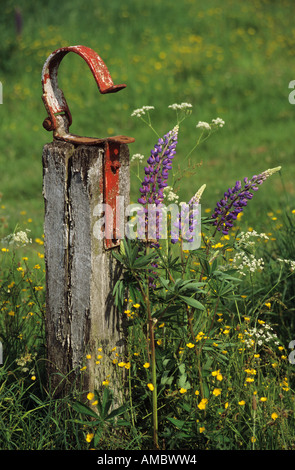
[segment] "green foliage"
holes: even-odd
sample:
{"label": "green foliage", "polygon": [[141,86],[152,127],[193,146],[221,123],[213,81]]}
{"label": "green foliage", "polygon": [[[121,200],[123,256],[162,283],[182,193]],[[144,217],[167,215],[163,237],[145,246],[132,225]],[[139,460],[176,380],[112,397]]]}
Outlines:
{"label": "green foliage", "polygon": [[[128,426],[131,424],[122,418],[118,419],[117,418],[126,412],[127,406],[125,405],[116,408],[112,408],[113,402],[113,398],[112,393],[108,387],[105,387],[102,394],[102,398],[100,400],[100,394],[95,390],[94,394],[95,398],[95,407],[97,408],[97,412],[92,408],[78,401],[74,402],[72,406],[75,411],[82,415],[92,418],[90,427],[95,429],[95,433],[93,443],[95,447],[99,446],[102,438],[106,439],[106,433],[110,433],[114,432],[114,428],[121,426]],[[84,424],[89,426],[90,425],[89,421],[83,421],[75,420],[76,423]],[[106,430],[106,426],[110,426],[110,430]]]}
{"label": "green foliage", "polygon": [[[23,23],[23,30],[18,35],[15,26],[15,6],[13,0],[5,0],[1,6],[0,27],[0,80],[3,85],[4,104],[0,106],[0,189],[5,203],[0,206],[0,240],[15,230],[16,223],[31,231],[32,243],[17,248],[1,243],[0,261],[0,339],[4,347],[4,365],[0,365],[0,450],[83,449],[151,449],[156,444],[164,449],[294,449],[294,365],[288,362],[288,345],[294,338],[294,201],[293,108],[288,101],[291,62],[294,55],[293,1],[223,2],[200,3],[193,0],[174,2],[152,0],[148,2],[88,1],[87,7],[76,1],[42,3],[19,0],[18,7]],[[42,247],[43,214],[41,153],[43,145],[53,137],[41,128],[46,113],[41,98],[40,72],[48,55],[58,47],[82,43],[96,50],[107,64],[115,83],[127,82],[127,89],[118,94],[100,97],[91,74],[80,57],[65,58],[60,69],[59,80],[73,115],[72,133],[101,137],[123,134],[135,136],[130,153],[150,152],[151,129],[141,129],[130,113],[144,104],[156,106],[155,124],[164,134],[171,119],[170,103],[190,101],[195,110],[180,133],[178,167],[174,182],[182,200],[187,200],[205,180],[207,187],[202,212],[210,209],[224,189],[224,184],[278,164],[284,166],[280,177],[256,196],[257,204],[249,207],[246,221],[241,218],[228,239],[212,240],[203,217],[204,233],[200,249],[188,252],[165,246],[158,250],[143,247],[136,242],[124,242],[115,256],[124,268],[124,276],[115,286],[114,297],[122,315],[126,316],[128,335],[128,358],[114,358],[114,366],[127,370],[128,395],[122,408],[113,400],[111,383],[93,394],[96,405],[88,405],[78,389],[62,399],[56,399],[45,387],[44,290],[45,286]],[[226,121],[226,131],[207,141],[185,161],[193,141],[197,141],[196,124],[200,119],[209,120],[219,115]],[[252,227],[267,234],[268,239],[257,239],[256,247],[238,244],[241,231],[252,232]],[[251,271],[234,257],[238,254],[255,255],[255,259],[264,258],[264,269]],[[139,171],[131,176],[131,200],[136,199]],[[150,288],[151,264],[158,264],[155,288]]]}
{"label": "green foliage", "polygon": [[[282,333],[275,307],[280,305],[288,315],[288,307],[280,301],[281,286],[291,281],[288,293],[292,293],[291,280],[295,275],[286,260],[283,266],[268,259],[277,260],[279,247],[275,238],[286,238],[279,224],[274,235],[269,233],[269,238],[250,230],[245,236],[236,226],[230,235],[221,237],[218,243],[205,237],[203,246],[194,251],[181,252],[177,262],[177,247],[170,247],[167,256],[163,255],[165,245],[158,248],[144,248],[143,257],[158,263],[154,281],[157,285],[146,294],[151,276],[150,265],[146,264],[144,277],[141,269],[130,269],[135,253],[143,252],[140,242],[124,241],[119,259],[125,268],[122,282],[121,301],[129,319],[129,360],[131,364],[129,375],[129,389],[133,423],[144,437],[148,432],[152,440],[147,418],[152,419],[153,414],[148,412],[155,406],[151,396],[157,392],[158,438],[154,445],[165,441],[165,449],[291,449],[295,446],[292,435],[294,406],[294,373],[287,359],[289,339]],[[262,253],[266,264],[243,273],[242,264],[235,266],[232,258],[240,246],[249,254],[254,252],[257,259]],[[140,303],[140,309],[130,315],[131,306]],[[151,362],[152,340],[155,348],[155,364]],[[156,374],[157,389],[151,388],[153,373]],[[132,284],[132,289],[126,305],[126,290]],[[147,309],[151,308],[153,335]],[[265,280],[269,275],[276,281],[271,284]],[[284,301],[289,295],[284,290]]]}
{"label": "green foliage", "polygon": [[[44,285],[43,259],[37,256],[41,267],[36,269],[35,259],[27,251],[32,245],[16,247],[1,244],[1,311],[0,334],[4,347],[4,365],[0,366],[1,448],[6,449],[149,449],[154,447],[154,437],[151,431],[153,420],[153,380],[151,350],[151,331],[153,331],[155,381],[157,388],[158,446],[167,449],[294,449],[294,366],[288,362],[289,343],[293,338],[294,272],[292,268],[293,213],[282,212],[276,215],[269,213],[268,238],[254,236],[250,230],[248,241],[255,240],[255,246],[248,244],[248,251],[264,259],[263,269],[241,273],[240,266],[233,266],[244,226],[242,218],[227,238],[212,241],[208,252],[209,237],[205,235],[199,250],[183,252],[178,245],[156,249],[126,239],[116,256],[124,268],[123,276],[114,289],[118,305],[127,322],[128,338],[128,358],[112,356],[115,367],[127,370],[127,396],[123,406],[114,402],[111,383],[94,392],[90,405],[85,402],[85,398],[74,384],[72,393],[62,399],[55,398],[44,388],[45,376],[43,316],[44,308],[43,290],[33,289]],[[153,262],[158,264],[155,288],[148,288]]]}

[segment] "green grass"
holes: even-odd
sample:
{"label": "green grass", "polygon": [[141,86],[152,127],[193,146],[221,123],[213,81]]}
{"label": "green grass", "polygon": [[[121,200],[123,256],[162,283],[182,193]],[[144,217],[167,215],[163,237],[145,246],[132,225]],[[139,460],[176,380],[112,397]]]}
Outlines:
{"label": "green grass", "polygon": [[[178,164],[193,145],[197,135],[195,125],[200,120],[208,121],[220,115],[227,123],[220,133],[210,140],[192,157],[195,162],[204,162],[194,177],[189,179],[181,192],[181,198],[186,200],[204,183],[208,184],[203,204],[211,208],[221,194],[238,179],[277,165],[282,165],[282,173],[290,200],[290,204],[294,206],[293,125],[294,108],[288,101],[288,84],[294,77],[292,73],[295,39],[293,20],[294,7],[293,2],[253,1],[242,4],[228,0],[220,7],[219,2],[212,1],[205,5],[201,2],[186,0],[182,2],[155,1],[101,2],[89,1],[86,8],[78,3],[53,1],[44,5],[22,1],[18,3],[23,19],[23,29],[20,38],[15,33],[13,1],[7,0],[2,7],[1,24],[0,78],[3,84],[4,102],[0,107],[1,130],[0,149],[0,189],[16,223],[19,210],[29,210],[41,232],[43,215],[41,158],[43,145],[53,137],[41,127],[46,112],[41,99],[41,69],[48,55],[58,47],[83,43],[98,52],[108,66],[115,83],[127,83],[127,88],[118,94],[106,96],[100,95],[88,67],[81,58],[73,54],[66,57],[61,64],[59,78],[73,115],[72,133],[102,137],[123,133],[135,137],[136,142],[130,146],[130,153],[143,153],[147,157],[155,142],[154,136],[135,118],[130,117],[132,110],[143,105],[154,105],[153,121],[160,134],[169,130],[174,124],[174,113],[167,108],[170,103],[187,101],[193,104],[193,114],[181,130],[178,148]],[[257,199],[256,208],[284,204],[282,183],[278,178],[272,187]],[[132,180],[132,199],[137,197],[137,182]]]}
{"label": "green grass", "polygon": [[[192,114],[181,126],[175,164],[186,170],[185,157],[199,137],[196,123],[221,117],[227,124],[191,154],[191,165],[202,162],[194,174],[182,180],[179,189],[180,200],[188,201],[203,183],[207,185],[202,201],[202,210],[212,209],[227,188],[234,185],[236,180],[281,165],[282,170],[263,185],[244,212],[240,229],[253,228],[259,232],[267,232],[272,239],[258,250],[267,263],[263,272],[247,279],[217,307],[213,286],[206,304],[207,311],[196,319],[195,330],[208,333],[209,339],[197,342],[196,352],[185,346],[192,339],[188,329],[166,318],[167,326],[155,330],[157,353],[159,436],[165,448],[232,449],[294,449],[294,366],[281,356],[288,356],[288,342],[294,338],[294,278],[285,265],[281,270],[276,258],[294,259],[294,147],[293,141],[295,108],[288,101],[288,83],[295,78],[294,58],[295,50],[294,3],[290,0],[252,0],[248,2],[210,0],[204,3],[198,0],[170,1],[166,0],[88,1],[86,5],[76,0],[44,3],[18,0],[23,22],[22,34],[16,35],[13,0],[4,0],[1,5],[0,28],[0,80],[3,85],[3,102],[0,106],[0,239],[16,229],[28,230],[33,243],[21,249],[0,252],[0,339],[9,346],[10,356],[0,371],[0,442],[3,449],[87,449],[93,446],[85,437],[96,433],[97,448],[105,449],[144,449],[151,448],[152,394],[146,385],[152,381],[151,368],[142,367],[149,359],[146,341],[147,313],[141,301],[141,316],[129,319],[129,358],[123,358],[128,372],[129,400],[124,418],[131,424],[119,429],[101,415],[96,418],[103,421],[103,434],[81,414],[75,400],[81,398],[77,389],[61,400],[55,400],[45,385],[44,340],[44,290],[35,290],[36,285],[45,287],[42,242],[43,224],[42,169],[42,147],[53,138],[41,125],[46,115],[41,98],[41,70],[48,55],[59,47],[81,44],[91,47],[103,58],[115,83],[127,83],[126,89],[115,95],[100,95],[88,67],[80,57],[70,53],[60,65],[59,80],[73,115],[72,133],[100,137],[123,134],[135,137],[136,141],[130,145],[130,153],[142,153],[147,158],[158,138],[138,119],[130,116],[134,109],[148,104],[156,107],[151,113],[154,127],[160,135],[174,127],[176,114],[167,107],[173,103],[189,102],[193,105]],[[264,348],[258,362],[253,350],[241,353],[248,315],[252,326],[260,320],[273,324],[284,349]],[[34,354],[27,372],[14,361],[28,353]],[[139,180],[131,173],[131,198],[134,202],[138,196]],[[257,370],[254,383],[245,381],[250,368]],[[219,385],[211,372],[220,369],[224,380]],[[198,407],[203,396],[210,400],[205,411]],[[175,308],[184,316],[184,306],[178,303]],[[212,394],[218,384],[222,390],[221,395]],[[153,297],[152,307],[157,309],[159,298]],[[201,274],[193,265],[192,278]],[[218,352],[213,347],[213,341],[220,345]],[[198,387],[203,380],[203,391]]]}
{"label": "green grass", "polygon": [[[242,226],[242,220],[237,222],[227,238],[221,237],[216,245],[210,238],[196,251],[179,252],[179,245],[169,245],[169,257],[165,258],[165,242],[161,251],[149,253],[159,265],[157,287],[147,290],[146,277],[150,276],[150,260],[134,256],[126,249],[122,259],[123,265],[128,266],[124,282],[130,287],[127,304],[124,291],[118,290],[118,301],[123,294],[122,315],[127,316],[128,344],[126,357],[118,355],[112,344],[99,353],[108,356],[124,381],[128,393],[122,409],[112,401],[112,381],[85,397],[77,380],[64,398],[57,398],[47,381],[44,328],[45,311],[44,264],[40,244],[24,246],[0,245],[0,340],[3,344],[5,364],[0,369],[0,449],[5,450],[147,450],[156,447],[152,431],[156,414],[158,421],[158,444],[162,450],[294,450],[294,365],[288,361],[290,340],[294,338],[294,273],[287,263],[278,263],[277,258],[294,259],[294,214],[276,214],[276,221],[269,213],[269,238],[255,237],[255,245],[246,247],[257,258],[264,257],[264,269],[252,272],[244,269],[246,276],[240,275],[231,260],[237,252],[236,238]],[[151,356],[152,343],[148,338],[152,322],[154,332],[154,363]],[[272,340],[266,340],[266,325],[271,326]],[[263,335],[252,334],[253,327]],[[98,402],[96,411],[89,405]],[[213,257],[217,259],[212,263],[205,262]],[[173,258],[180,255],[177,265]],[[150,384],[158,384],[154,391]]]}

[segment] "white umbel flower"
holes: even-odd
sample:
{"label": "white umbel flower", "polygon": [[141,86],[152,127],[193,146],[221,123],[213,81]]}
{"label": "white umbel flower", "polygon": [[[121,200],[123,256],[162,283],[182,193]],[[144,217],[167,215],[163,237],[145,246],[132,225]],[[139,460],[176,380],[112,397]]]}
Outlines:
{"label": "white umbel flower", "polygon": [[165,199],[166,197],[169,202],[178,202],[179,196],[174,192],[172,187],[170,186],[168,186],[164,188],[163,192]]}
{"label": "white umbel flower", "polygon": [[212,120],[212,124],[213,124],[219,127],[223,127],[225,123],[225,121],[218,117],[219,118],[213,119]]}
{"label": "white umbel flower", "polygon": [[199,121],[197,125],[195,126],[198,128],[204,129],[207,130],[211,130],[211,127],[209,123],[203,121]]}
{"label": "white umbel flower", "polygon": [[141,162],[143,161],[145,157],[144,156],[144,155],[137,153],[138,154],[134,154],[131,159],[131,162],[138,160]]}
{"label": "white umbel flower", "polygon": [[192,108],[192,104],[184,102],[180,104],[175,103],[173,104],[168,106],[168,108],[170,108],[174,110],[183,110],[185,109]]}
{"label": "white umbel flower", "polygon": [[131,117],[140,117],[144,115],[149,111],[155,109],[154,106],[144,106],[141,108],[136,109],[132,112]]}
{"label": "white umbel flower", "polygon": [[4,238],[3,241],[4,243],[8,243],[10,245],[14,245],[18,247],[22,246],[26,246],[27,244],[32,243],[32,239],[29,239],[27,234],[30,230],[27,229],[26,231],[21,231],[13,233]]}

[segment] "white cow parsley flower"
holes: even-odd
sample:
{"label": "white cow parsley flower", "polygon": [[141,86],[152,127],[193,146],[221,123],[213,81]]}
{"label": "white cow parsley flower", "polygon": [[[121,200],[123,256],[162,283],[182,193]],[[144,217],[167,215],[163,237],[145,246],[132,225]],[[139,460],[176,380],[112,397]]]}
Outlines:
{"label": "white cow parsley flower", "polygon": [[144,106],[141,108],[136,109],[132,112],[131,117],[140,117],[144,115],[151,110],[155,109],[154,106]]}
{"label": "white cow parsley flower", "polygon": [[195,126],[198,128],[204,129],[207,130],[211,130],[211,127],[209,123],[203,121],[199,121],[197,125]]}

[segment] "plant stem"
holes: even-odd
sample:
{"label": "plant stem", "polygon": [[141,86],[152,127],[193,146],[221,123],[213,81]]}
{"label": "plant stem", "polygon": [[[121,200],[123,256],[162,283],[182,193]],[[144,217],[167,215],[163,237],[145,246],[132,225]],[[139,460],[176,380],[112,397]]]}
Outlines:
{"label": "plant stem", "polygon": [[[199,378],[200,383],[201,397],[204,398],[204,392],[202,376],[202,370],[200,360],[200,353],[196,344],[195,345],[195,350],[197,362],[197,366]],[[193,309],[187,309],[188,323],[192,340],[195,343],[196,340],[193,329]]]}
{"label": "plant stem", "polygon": [[[149,295],[149,283],[148,276],[147,274],[146,284],[146,292],[140,282],[139,285],[146,304],[149,332],[149,340],[151,363],[152,383],[153,387],[152,396],[152,405],[153,427],[153,438],[154,444],[156,449],[159,449],[158,438],[158,419],[157,396],[157,379],[156,360],[155,345],[154,328],[154,324],[152,316],[150,300]],[[146,250],[147,255],[149,251],[149,244],[147,243]]]}
{"label": "plant stem", "polygon": [[158,421],[157,398],[157,379],[156,362],[155,349],[154,326],[153,321],[151,313],[149,297],[149,290],[147,286],[147,294],[146,298],[147,304],[147,308],[149,327],[150,353],[151,351],[151,365],[152,379],[153,389],[152,394],[153,402],[152,404],[153,408],[153,434],[154,444],[157,449],[159,448],[158,441]]}

